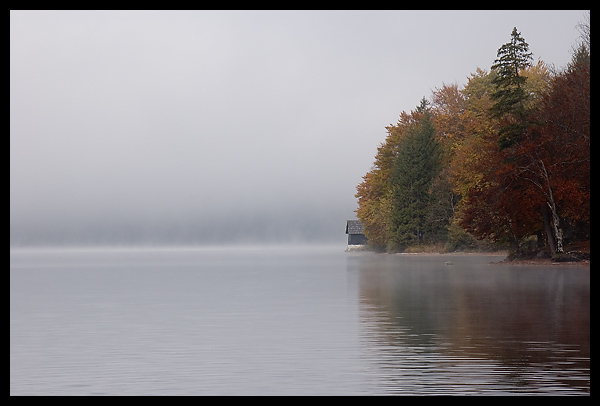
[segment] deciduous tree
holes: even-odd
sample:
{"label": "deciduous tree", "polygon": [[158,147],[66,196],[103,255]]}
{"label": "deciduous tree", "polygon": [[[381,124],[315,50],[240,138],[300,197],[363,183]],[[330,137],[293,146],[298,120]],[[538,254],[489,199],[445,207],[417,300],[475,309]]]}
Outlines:
{"label": "deciduous tree", "polygon": [[389,135],[378,149],[373,167],[357,188],[358,207],[357,213],[371,242],[390,251],[416,244],[434,242],[446,237],[450,228],[454,238],[470,242],[468,234],[458,235],[458,225],[476,238],[511,244],[517,253],[528,236],[538,235],[538,243],[543,242],[543,230],[552,253],[561,254],[568,238],[589,239],[590,191],[590,59],[589,22],[581,25],[582,39],[565,71],[551,73],[542,60],[532,66],[530,48],[515,27],[510,42],[501,46],[490,73],[478,68],[461,90],[455,85],[444,85],[433,92],[431,107],[424,98],[414,111],[401,113],[397,124],[386,127]]}

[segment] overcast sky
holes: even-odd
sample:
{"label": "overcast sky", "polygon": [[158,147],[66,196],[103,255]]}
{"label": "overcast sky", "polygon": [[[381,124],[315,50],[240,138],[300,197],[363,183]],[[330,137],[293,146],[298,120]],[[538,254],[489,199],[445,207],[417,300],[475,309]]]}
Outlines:
{"label": "overcast sky", "polygon": [[34,243],[206,242],[239,240],[251,235],[264,240],[317,237],[321,240],[344,241],[345,219],[354,218],[356,186],[371,167],[377,146],[386,138],[385,126],[396,122],[402,110],[410,111],[436,87],[456,82],[461,86],[478,67],[489,70],[499,47],[508,41],[515,25],[529,44],[534,57],[560,68],[567,64],[579,35],[575,26],[585,18],[585,11],[10,11],[10,201],[11,245]]}

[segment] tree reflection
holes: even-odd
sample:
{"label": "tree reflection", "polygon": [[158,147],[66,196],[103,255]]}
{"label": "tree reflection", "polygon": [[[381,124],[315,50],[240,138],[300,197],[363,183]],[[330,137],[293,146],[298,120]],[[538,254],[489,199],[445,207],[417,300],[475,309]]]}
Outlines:
{"label": "tree reflection", "polygon": [[[456,256],[430,255],[420,256],[398,255],[364,255],[360,261],[359,285],[361,325],[363,330],[363,337],[372,352],[382,347],[389,353],[405,354],[408,348],[422,354],[429,354],[437,368],[449,358],[460,363],[483,359],[492,367],[502,369],[493,380],[535,391],[551,382],[555,386],[574,388],[589,393],[590,344],[590,288],[589,267],[527,266],[487,265],[491,261],[499,260],[489,256]],[[451,258],[453,266],[444,265]],[[397,367],[402,367],[405,360],[398,363]]]}

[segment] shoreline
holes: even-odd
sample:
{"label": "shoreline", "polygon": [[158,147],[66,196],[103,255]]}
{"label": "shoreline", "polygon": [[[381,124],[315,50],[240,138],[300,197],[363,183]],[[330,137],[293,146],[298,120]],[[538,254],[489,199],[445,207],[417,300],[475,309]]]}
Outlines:
{"label": "shoreline", "polygon": [[498,251],[496,252],[451,252],[447,253],[433,252],[421,252],[399,253],[388,254],[386,253],[380,253],[385,255],[420,256],[500,256],[504,256],[505,259],[495,262],[489,262],[490,265],[520,265],[555,266],[590,266],[590,260],[588,259],[573,261],[555,261],[550,258],[520,259],[507,260],[508,255],[508,251]]}
{"label": "shoreline", "polygon": [[423,251],[425,252],[413,252],[391,253],[392,254],[383,253],[381,254],[392,255],[443,255],[466,256],[470,255],[477,256],[509,256],[507,251],[483,252],[429,252]]}
{"label": "shoreline", "polygon": [[590,260],[568,261],[554,261],[551,259],[517,259],[509,261],[490,262],[491,265],[526,265],[557,266],[590,266]]}

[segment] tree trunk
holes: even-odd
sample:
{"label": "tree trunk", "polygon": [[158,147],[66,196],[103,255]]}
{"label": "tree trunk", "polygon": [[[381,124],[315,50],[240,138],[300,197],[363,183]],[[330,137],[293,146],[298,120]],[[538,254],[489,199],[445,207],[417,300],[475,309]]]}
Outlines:
{"label": "tree trunk", "polygon": [[563,253],[563,235],[562,230],[560,226],[560,219],[557,213],[555,205],[552,198],[552,201],[547,203],[550,208],[552,213],[552,221],[556,238],[556,253],[561,254]]}
{"label": "tree trunk", "polygon": [[541,204],[541,209],[543,220],[545,230],[551,255],[554,256],[556,253],[556,245],[552,228],[550,220],[547,206],[545,204]]}
{"label": "tree trunk", "polygon": [[553,197],[553,193],[548,173],[544,164],[541,158],[539,161],[541,165],[542,173],[547,186],[547,190],[546,194],[547,200],[547,205],[551,212],[552,218],[552,222],[554,233],[555,240],[556,244],[556,253],[561,254],[563,253],[563,234],[562,230],[560,226],[560,218],[558,214],[555,202]]}

